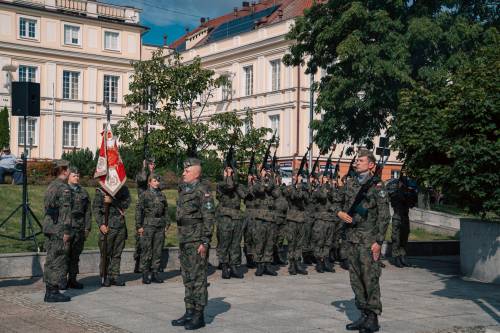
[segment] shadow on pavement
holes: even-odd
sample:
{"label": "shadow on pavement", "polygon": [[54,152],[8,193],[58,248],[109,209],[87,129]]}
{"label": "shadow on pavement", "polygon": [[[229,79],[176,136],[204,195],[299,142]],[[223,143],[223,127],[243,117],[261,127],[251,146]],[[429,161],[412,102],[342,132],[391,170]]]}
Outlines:
{"label": "shadow on pavement", "polygon": [[347,316],[348,321],[353,321],[357,320],[360,316],[360,311],[356,308],[354,299],[349,299],[351,300],[344,300],[334,301],[330,304],[332,305],[336,308],[338,312],[343,313]]}
{"label": "shadow on pavement", "polygon": [[219,297],[217,298],[213,298],[208,300],[208,303],[205,311],[206,315],[205,319],[207,324],[209,324],[213,322],[216,316],[226,312],[231,308],[231,304],[227,302],[224,301],[225,297]]}

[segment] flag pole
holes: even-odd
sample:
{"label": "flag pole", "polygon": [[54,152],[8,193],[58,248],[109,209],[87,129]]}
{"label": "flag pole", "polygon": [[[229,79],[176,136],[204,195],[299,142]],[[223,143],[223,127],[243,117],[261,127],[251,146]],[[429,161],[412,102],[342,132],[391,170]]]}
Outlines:
{"label": "flag pole", "polygon": [[[101,284],[104,285],[106,279],[108,274],[108,258],[107,243],[108,233],[103,234],[103,244],[101,254]],[[105,101],[103,103],[106,109],[106,124],[104,136],[104,145],[106,160],[106,170],[108,170],[107,145],[108,136],[108,132],[110,124],[111,110],[109,107],[109,102]],[[104,204],[105,213],[104,214],[104,225],[108,228],[109,216],[109,210],[110,204],[105,201]],[[107,173],[106,177],[110,176]],[[105,196],[108,195],[105,191]]]}

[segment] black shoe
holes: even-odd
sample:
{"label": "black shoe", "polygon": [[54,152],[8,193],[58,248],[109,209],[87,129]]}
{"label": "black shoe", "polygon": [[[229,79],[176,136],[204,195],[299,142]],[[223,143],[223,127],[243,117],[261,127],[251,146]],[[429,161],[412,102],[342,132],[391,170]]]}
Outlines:
{"label": "black shoe", "polygon": [[264,273],[265,267],[263,263],[258,263],[257,265],[257,269],[255,273],[256,276],[262,276]]}
{"label": "black shoe", "polygon": [[141,273],[140,264],[140,260],[138,259],[135,260],[134,273]]}
{"label": "black shoe", "polygon": [[407,260],[407,256],[405,255],[404,255],[400,257],[400,260],[403,265],[403,266],[408,267],[410,266]]}
{"label": "black shoe", "polygon": [[186,322],[190,321],[194,313],[194,309],[186,309],[186,311],[183,316],[177,319],[171,321],[171,325],[174,326],[183,326],[187,323]]}
{"label": "black shoe", "polygon": [[380,327],[378,323],[378,315],[371,311],[369,311],[366,319],[362,326],[359,330],[360,333],[371,333],[379,331]]}
{"label": "black shoe", "polygon": [[345,270],[349,270],[349,263],[347,259],[344,259],[340,261],[340,267]]}
{"label": "black shoe", "polygon": [[243,274],[236,265],[231,265],[230,268],[230,276],[235,278],[242,279],[244,277]]}
{"label": "black shoe", "polygon": [[111,284],[117,286],[125,286],[125,282],[118,276],[116,277],[111,279]]}
{"label": "black shoe", "polygon": [[59,284],[59,290],[67,290],[68,288],[68,281],[65,276],[64,278],[62,278]]}
{"label": "black shoe", "polygon": [[229,265],[224,263],[225,264],[221,264],[221,268],[222,272],[221,277],[224,279],[230,279],[231,275],[231,274],[230,270]]}
{"label": "black shoe", "polygon": [[162,280],[158,272],[153,272],[151,278],[151,282],[156,283],[164,283],[164,282],[163,278]]}
{"label": "black shoe", "polygon": [[316,270],[319,273],[324,273],[325,269],[324,271],[324,265],[323,261],[320,260],[322,259],[317,259]]}
{"label": "black shoe", "polygon": [[364,313],[362,313],[360,317],[355,321],[351,323],[346,325],[346,330],[350,330],[354,331],[356,330],[360,330],[367,319],[367,315]]}
{"label": "black shoe", "polygon": [[151,284],[151,280],[150,273],[148,272],[143,272],[142,275],[142,283],[145,284]]}
{"label": "black shoe", "polygon": [[84,285],[76,280],[76,278],[70,278],[68,282],[68,288],[75,289],[83,289],[84,287]]}
{"label": "black shoe", "polygon": [[254,260],[253,261],[253,256],[251,255],[246,255],[246,264],[247,268],[256,268],[256,264]]}
{"label": "black shoe", "polygon": [[394,265],[399,268],[403,268],[404,267],[402,263],[400,258],[402,257],[398,256],[394,258]]}
{"label": "black shoe", "polygon": [[44,302],[50,302],[48,303],[57,302],[67,302],[71,300],[72,299],[68,296],[60,293],[58,289],[52,289],[47,287],[46,289],[46,293],[44,297]]}
{"label": "black shoe", "polygon": [[290,260],[289,265],[288,271],[290,275],[297,275],[296,266],[295,267],[295,262],[294,260]]}
{"label": "black shoe", "polygon": [[324,270],[327,272],[335,273],[335,269],[329,259],[325,259],[324,264]]}
{"label": "black shoe", "polygon": [[184,328],[187,330],[195,330],[201,328],[205,326],[204,315],[204,311],[202,310],[195,310],[193,315],[191,319],[185,323]]}
{"label": "black shoe", "polygon": [[305,275],[309,274],[308,273],[308,272],[302,265],[299,261],[296,261],[295,263],[295,267],[298,274]]}
{"label": "black shoe", "polygon": [[107,276],[102,284],[103,287],[110,287],[112,283],[111,280],[112,279],[108,276]]}
{"label": "black shoe", "polygon": [[271,269],[271,265],[269,263],[265,263],[267,264],[264,264],[264,270],[263,274],[273,276],[277,276],[278,274],[277,272]]}

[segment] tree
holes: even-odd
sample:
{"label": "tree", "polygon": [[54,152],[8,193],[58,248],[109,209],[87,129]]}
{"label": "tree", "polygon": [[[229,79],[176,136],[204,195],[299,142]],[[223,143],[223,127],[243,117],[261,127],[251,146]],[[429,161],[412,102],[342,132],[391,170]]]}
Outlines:
{"label": "tree", "polygon": [[0,112],[0,147],[2,147],[9,146],[10,140],[9,116],[9,115],[7,107],[4,107]]}

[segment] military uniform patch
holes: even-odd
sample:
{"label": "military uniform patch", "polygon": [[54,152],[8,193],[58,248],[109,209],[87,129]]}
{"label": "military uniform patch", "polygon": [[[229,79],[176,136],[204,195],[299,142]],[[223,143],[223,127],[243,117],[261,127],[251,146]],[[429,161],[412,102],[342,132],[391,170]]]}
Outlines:
{"label": "military uniform patch", "polygon": [[214,206],[210,200],[209,202],[205,203],[205,207],[207,210],[211,210],[215,207]]}
{"label": "military uniform patch", "polygon": [[384,190],[380,190],[379,193],[378,193],[381,198],[385,198],[387,195],[386,191]]}

